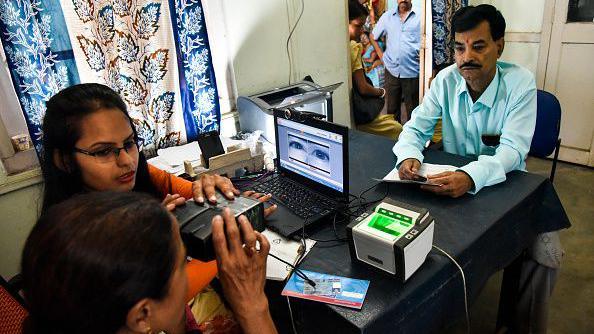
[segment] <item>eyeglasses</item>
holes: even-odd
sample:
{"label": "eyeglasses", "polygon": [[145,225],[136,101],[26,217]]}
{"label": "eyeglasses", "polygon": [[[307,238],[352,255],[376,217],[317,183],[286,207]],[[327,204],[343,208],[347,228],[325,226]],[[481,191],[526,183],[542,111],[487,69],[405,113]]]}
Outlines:
{"label": "eyeglasses", "polygon": [[127,154],[128,153],[138,153],[143,146],[144,142],[142,138],[138,138],[137,140],[129,140],[123,143],[123,147],[109,147],[93,152],[78,148],[74,148],[75,152],[84,154],[90,156],[94,157],[97,162],[102,163],[112,162],[117,160],[119,156],[121,150],[125,150]]}

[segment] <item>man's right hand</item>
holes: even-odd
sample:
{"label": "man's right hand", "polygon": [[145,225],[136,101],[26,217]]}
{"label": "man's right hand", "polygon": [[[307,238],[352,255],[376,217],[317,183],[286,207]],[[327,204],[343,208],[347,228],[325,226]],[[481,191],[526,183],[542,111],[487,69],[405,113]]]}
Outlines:
{"label": "man's right hand", "polygon": [[400,179],[405,180],[415,180],[417,177],[421,164],[418,160],[413,158],[409,158],[409,159],[404,160],[401,164],[398,171]]}

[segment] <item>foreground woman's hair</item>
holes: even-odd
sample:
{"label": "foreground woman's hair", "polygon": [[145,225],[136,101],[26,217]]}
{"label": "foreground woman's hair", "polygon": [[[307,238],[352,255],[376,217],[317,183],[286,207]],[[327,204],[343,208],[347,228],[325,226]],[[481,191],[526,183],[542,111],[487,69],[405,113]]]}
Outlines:
{"label": "foreground woman's hair", "polygon": [[22,261],[25,297],[30,310],[30,315],[25,324],[25,333],[114,333],[125,325],[128,312],[139,300],[146,298],[161,300],[167,295],[170,280],[176,264],[177,249],[171,217],[158,202],[148,195],[132,192],[95,192],[77,196],[49,208],[34,227],[25,245]]}

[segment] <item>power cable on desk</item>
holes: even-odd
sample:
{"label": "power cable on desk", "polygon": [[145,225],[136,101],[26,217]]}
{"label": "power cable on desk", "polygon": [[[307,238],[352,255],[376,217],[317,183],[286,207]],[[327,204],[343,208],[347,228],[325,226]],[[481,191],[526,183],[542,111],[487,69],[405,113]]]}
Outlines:
{"label": "power cable on desk", "polygon": [[333,228],[334,234],[336,238],[334,239],[319,239],[309,236],[306,237],[314,241],[322,243],[337,242],[344,242],[348,241],[348,238],[344,237],[345,238],[340,237],[336,228],[336,218],[339,212],[335,212],[333,219]]}
{"label": "power cable on desk", "polygon": [[269,253],[268,255],[287,265],[292,268],[292,272],[293,270],[297,276],[301,278],[310,285],[315,288],[316,285],[314,281],[312,280],[305,274],[299,269],[297,268],[298,264],[294,265],[288,262],[273,254]]}
{"label": "power cable on desk", "polygon": [[297,334],[297,332],[294,320],[293,315],[292,309],[289,297],[287,295],[286,298],[288,306],[291,322],[292,327],[293,331],[294,334]]}
{"label": "power cable on desk", "polygon": [[447,257],[456,265],[459,270],[460,271],[463,283],[464,295],[464,301],[465,313],[467,329],[467,333],[470,333],[471,330],[470,325],[470,318],[468,309],[467,292],[466,281],[464,272],[462,268],[452,256],[447,253],[447,252],[435,245],[432,245],[432,247],[444,254]]}
{"label": "power cable on desk", "polygon": [[[371,204],[374,204],[384,199],[388,196],[390,187],[390,183],[386,182],[379,182],[361,192],[359,196],[357,196],[360,203],[352,206],[348,206],[347,209],[353,209],[357,208],[354,215],[357,215],[357,212],[362,209]],[[364,199],[363,195],[373,189],[377,187],[382,184],[386,184],[386,190],[383,196],[378,199],[370,201],[365,202],[361,201]]]}
{"label": "power cable on desk", "polygon": [[[384,199],[388,195],[389,191],[389,183],[387,183],[386,190],[385,194],[380,198],[376,200],[367,202],[362,202],[361,200],[363,195],[367,192],[373,189],[383,183],[377,183],[361,192],[360,196],[349,194],[350,197],[354,197],[343,207],[337,208],[333,218],[333,229],[336,239],[317,239],[313,237],[305,235],[305,226],[307,225],[308,217],[303,222],[302,227],[301,240],[308,238],[314,241],[323,243],[332,242],[344,242],[348,241],[348,238],[339,236],[337,231],[336,224],[336,219],[339,209],[342,214],[347,216],[357,218],[358,215],[349,211],[356,207],[358,211],[368,205],[375,203]],[[350,206],[348,205],[358,199],[360,205]]]}

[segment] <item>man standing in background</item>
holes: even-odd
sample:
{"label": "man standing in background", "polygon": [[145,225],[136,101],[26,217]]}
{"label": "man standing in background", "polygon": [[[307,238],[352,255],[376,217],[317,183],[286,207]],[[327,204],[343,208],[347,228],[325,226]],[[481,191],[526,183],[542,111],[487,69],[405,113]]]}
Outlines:
{"label": "man standing in background", "polygon": [[[406,107],[407,114],[409,118],[413,109],[419,104],[419,59],[420,37],[420,23],[421,15],[416,13],[412,8],[411,0],[398,0],[398,7],[385,12],[378,21],[370,36],[371,42],[377,53],[384,63],[386,69],[385,76],[385,83],[387,110],[388,114],[394,114],[396,119],[401,122],[400,108],[403,99]],[[386,36],[386,48],[385,52],[378,46],[377,39]]]}

